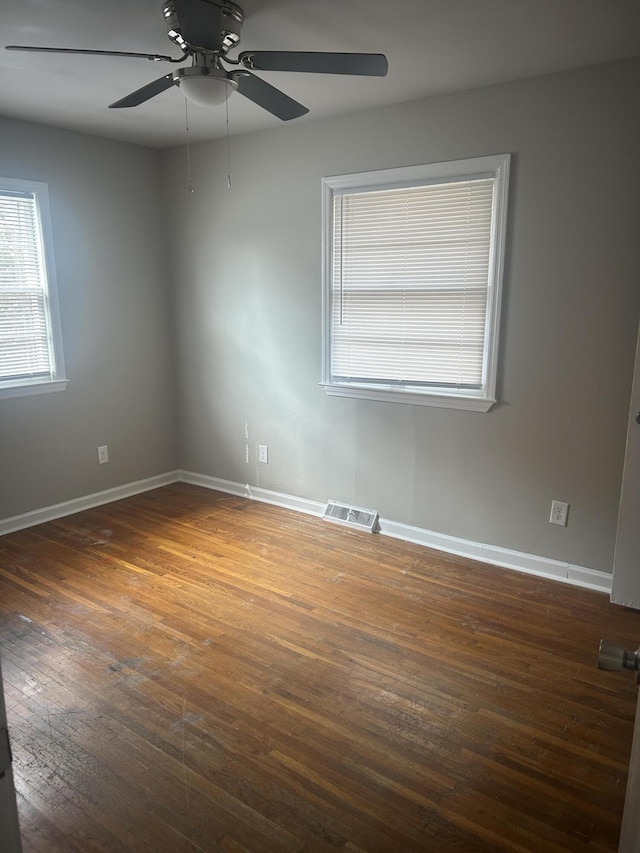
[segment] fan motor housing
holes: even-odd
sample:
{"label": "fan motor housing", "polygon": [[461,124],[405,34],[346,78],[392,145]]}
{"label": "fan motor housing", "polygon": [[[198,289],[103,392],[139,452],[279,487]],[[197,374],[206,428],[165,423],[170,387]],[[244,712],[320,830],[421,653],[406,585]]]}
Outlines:
{"label": "fan motor housing", "polygon": [[214,53],[225,55],[240,42],[240,35],[245,12],[233,2],[214,3],[207,0],[190,9],[188,15],[183,12],[181,17],[182,0],[168,0],[162,4],[162,11],[167,27],[168,37],[183,50]]}

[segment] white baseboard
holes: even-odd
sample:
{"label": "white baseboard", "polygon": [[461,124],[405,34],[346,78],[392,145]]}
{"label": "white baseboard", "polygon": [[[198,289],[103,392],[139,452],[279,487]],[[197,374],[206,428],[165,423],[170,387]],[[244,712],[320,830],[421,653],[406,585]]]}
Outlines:
{"label": "white baseboard", "polygon": [[561,581],[567,583],[608,593],[611,592],[612,575],[601,571],[581,567],[564,562],[450,536],[396,522],[380,519],[379,523],[382,534],[423,545],[437,550],[529,574]]}
{"label": "white baseboard", "polygon": [[[607,593],[611,592],[612,574],[578,566],[568,563],[447,535],[382,518],[379,522],[379,532],[384,535],[478,561]],[[325,504],[296,496],[183,470],[175,471],[120,486],[80,498],[30,512],[0,521],[0,535],[9,533],[176,482],[183,482],[317,516],[322,516]]]}
{"label": "white baseboard", "polygon": [[[611,592],[612,574],[574,565],[568,563],[434,532],[429,530],[381,518],[379,522],[379,532],[384,535],[502,567],[608,593]],[[179,471],[181,481],[318,516],[323,514],[325,504],[286,494],[186,471]]]}
{"label": "white baseboard", "polygon": [[174,471],[104,490],[82,497],[53,505],[19,515],[0,520],[0,535],[6,534],[37,525],[41,523],[70,515],[78,512],[125,498],[180,481],[180,472]]}
{"label": "white baseboard", "polygon": [[210,489],[294,510],[308,514],[320,516],[324,510],[324,504],[303,498],[283,493],[276,492],[247,484],[245,485],[235,482],[183,470],[178,472],[181,482],[197,485]]}

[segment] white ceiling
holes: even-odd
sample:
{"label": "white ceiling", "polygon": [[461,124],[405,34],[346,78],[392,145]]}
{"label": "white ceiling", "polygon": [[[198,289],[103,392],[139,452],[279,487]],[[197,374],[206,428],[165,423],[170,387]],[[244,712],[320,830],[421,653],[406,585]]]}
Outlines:
{"label": "white ceiling", "polygon": [[[262,77],[311,109],[309,114],[296,122],[561,70],[640,55],[640,0],[238,0],[245,12],[241,49],[385,52],[390,62],[387,78],[373,78],[265,72]],[[178,66],[138,59],[7,52],[0,48],[0,114],[47,123],[160,148],[185,143],[185,101],[176,87],[136,108],[109,111],[107,105]],[[1,43],[149,52],[180,55],[168,39],[158,0],[0,0]],[[228,100],[231,134],[279,126],[281,122],[237,93]],[[225,106],[208,109],[189,106],[190,139],[194,141],[222,136],[226,131]]]}

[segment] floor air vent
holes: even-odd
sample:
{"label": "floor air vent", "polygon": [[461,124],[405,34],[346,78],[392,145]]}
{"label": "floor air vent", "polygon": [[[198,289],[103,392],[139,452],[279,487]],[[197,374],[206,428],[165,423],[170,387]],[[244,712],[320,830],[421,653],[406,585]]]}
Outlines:
{"label": "floor air vent", "polygon": [[374,532],[378,518],[378,513],[374,510],[361,508],[343,504],[330,500],[327,504],[323,516],[325,520],[352,528]]}

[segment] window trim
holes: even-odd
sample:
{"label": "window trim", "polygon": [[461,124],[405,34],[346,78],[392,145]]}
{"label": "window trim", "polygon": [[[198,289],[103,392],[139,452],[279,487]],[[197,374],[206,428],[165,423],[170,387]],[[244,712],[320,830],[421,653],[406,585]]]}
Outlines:
{"label": "window trim", "polygon": [[[322,379],[320,384],[327,395],[460,409],[486,412],[497,402],[496,393],[500,323],[506,237],[506,229],[509,183],[510,153],[322,178],[322,270],[323,292],[322,325]],[[332,283],[333,201],[335,195],[346,191],[361,192],[407,186],[484,177],[494,178],[493,207],[487,301],[487,319],[484,344],[482,388],[478,389],[464,389],[448,390],[424,387],[414,390],[407,387],[397,388],[392,385],[338,382],[331,378],[331,344],[332,322],[331,313]]]}
{"label": "window trim", "polygon": [[53,392],[65,389],[68,383],[66,375],[63,348],[52,233],[52,225],[49,202],[48,185],[43,182],[4,177],[0,177],[0,191],[27,193],[36,196],[41,231],[46,281],[46,303],[48,307],[48,320],[51,343],[50,348],[53,354],[54,368],[49,377],[23,378],[7,380],[0,379],[0,399]]}

